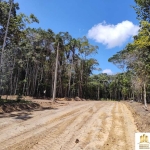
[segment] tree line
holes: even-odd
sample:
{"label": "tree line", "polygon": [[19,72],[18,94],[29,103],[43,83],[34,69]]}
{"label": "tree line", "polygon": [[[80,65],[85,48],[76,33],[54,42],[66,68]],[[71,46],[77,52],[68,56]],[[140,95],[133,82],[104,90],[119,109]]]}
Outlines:
{"label": "tree line", "polygon": [[[97,75],[92,74],[93,70],[100,70],[97,59],[88,57],[98,52],[98,46],[91,45],[86,37],[74,38],[67,32],[60,32],[56,34],[50,29],[45,30],[41,28],[31,28],[28,26],[32,23],[39,23],[39,21],[32,13],[29,17],[22,13],[18,14],[16,13],[19,8],[19,4],[11,1],[0,0],[0,61],[0,95],[25,95],[37,97],[41,97],[45,94],[46,97],[52,97],[55,87],[54,83],[57,71],[56,97],[76,97],[76,96],[87,99],[94,99],[98,100],[103,99],[111,99],[116,100],[127,99],[131,99],[144,102],[150,101],[149,87],[150,63],[150,57],[149,53],[150,47],[150,16],[149,14],[150,10],[149,6],[150,4],[150,0],[135,0],[136,6],[133,7],[137,13],[137,17],[141,23],[139,23],[140,29],[138,35],[134,36],[134,40],[132,43],[128,43],[125,48],[107,60],[120,68],[124,72],[113,75],[110,75],[101,73]],[[8,29],[7,36],[4,43],[4,39],[8,25]],[[56,59],[58,55],[57,70],[56,69]],[[9,27],[8,24],[8,19],[9,21]]]}
{"label": "tree line", "polygon": [[[133,7],[137,15],[137,19],[139,20],[139,25],[140,29],[139,30],[138,35],[137,35],[133,37],[133,42],[127,44],[124,49],[121,50],[108,59],[108,61],[112,63],[122,70],[122,73],[120,73],[113,75],[102,74],[91,76],[91,84],[95,87],[95,91],[97,91],[97,94],[95,93],[97,96],[97,98],[101,97],[105,99],[110,98],[108,99],[122,100],[129,99],[141,102],[145,104],[145,109],[147,106],[147,102],[150,102],[150,83],[149,85],[150,79],[150,0],[134,0],[136,5],[134,6]],[[96,89],[97,86],[97,90]]]}
{"label": "tree line", "polygon": [[133,37],[133,42],[127,44],[125,48],[117,53],[117,54],[114,55],[108,60],[120,68],[126,70],[125,77],[127,74],[127,72],[129,72],[130,78],[130,82],[133,100],[142,101],[145,105],[146,108],[147,106],[147,100],[149,103],[150,99],[150,92],[149,94],[150,87],[150,83],[149,85],[150,79],[150,6],[150,0],[135,0],[136,6],[132,7],[135,9],[137,16],[138,21],[139,19],[139,24],[140,28],[138,33],[139,34]]}
{"label": "tree line", "polygon": [[[57,97],[73,97],[77,96],[82,97],[86,97],[86,93],[88,82],[88,78],[92,72],[92,71],[98,63],[97,60],[87,57],[92,54],[97,53],[98,47],[90,44],[86,37],[78,38],[74,38],[67,32],[60,32],[56,34],[50,29],[45,30],[41,28],[36,29],[28,27],[30,23],[37,22],[38,23],[39,21],[32,13],[29,17],[24,14],[17,14],[17,10],[19,9],[19,4],[11,1],[8,2],[4,0],[0,1],[0,42],[1,52],[0,56],[1,61],[0,68],[1,72],[0,77],[0,91],[1,95],[5,94],[12,95],[27,95],[39,97],[43,96],[43,91],[46,91],[46,97],[52,97],[54,88],[54,82],[56,61],[57,47],[59,52],[58,59],[56,94]],[[8,18],[10,14],[9,26],[7,36],[5,43],[4,44],[4,39],[7,28]],[[5,46],[4,51],[1,47]],[[12,8],[10,13],[10,7]]]}

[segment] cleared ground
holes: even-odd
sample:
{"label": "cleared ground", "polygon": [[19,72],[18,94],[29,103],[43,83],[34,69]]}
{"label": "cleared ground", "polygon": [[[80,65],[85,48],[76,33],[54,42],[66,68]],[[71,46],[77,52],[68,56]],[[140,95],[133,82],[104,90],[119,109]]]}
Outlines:
{"label": "cleared ground", "polygon": [[0,150],[58,150],[116,150],[134,150],[134,134],[137,130],[130,110],[122,102],[104,101],[100,102],[92,101],[80,101],[78,102],[66,102],[66,105],[60,106],[53,109],[46,109],[41,111],[27,112],[14,112],[8,115],[1,114],[0,118]]}

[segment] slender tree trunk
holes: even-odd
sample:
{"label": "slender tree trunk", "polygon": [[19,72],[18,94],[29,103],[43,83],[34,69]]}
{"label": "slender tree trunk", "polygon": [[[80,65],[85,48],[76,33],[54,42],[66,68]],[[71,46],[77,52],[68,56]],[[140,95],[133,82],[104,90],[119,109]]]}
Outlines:
{"label": "slender tree trunk", "polygon": [[19,72],[17,77],[16,75],[16,81],[14,94],[15,96],[17,94],[18,82]]}
{"label": "slender tree trunk", "polygon": [[36,92],[36,97],[38,97],[39,84],[39,79],[37,79],[37,83]]}
{"label": "slender tree trunk", "polygon": [[[3,63],[4,59],[4,49],[6,44],[6,40],[8,31],[9,24],[11,13],[12,8],[13,0],[11,0],[10,8],[7,22],[5,35],[4,38],[2,49],[1,53],[0,62],[0,74],[3,75],[3,69],[4,61]],[[2,78],[1,76],[0,83],[0,90],[1,92],[2,82]]]}
{"label": "slender tree trunk", "polygon": [[142,87],[141,90],[141,103],[143,98],[142,97]]}
{"label": "slender tree trunk", "polygon": [[68,97],[70,97],[70,86],[71,82],[72,72],[71,73],[72,70],[73,58],[72,56],[72,61],[70,69],[69,78],[69,82],[68,93]]}
{"label": "slender tree trunk", "polygon": [[74,73],[73,80],[73,93],[72,97],[75,97],[75,88],[74,83],[75,75]]}
{"label": "slender tree trunk", "polygon": [[34,83],[33,92],[33,97],[35,95],[36,87],[38,74],[38,68],[36,64],[35,75]]}
{"label": "slender tree trunk", "polygon": [[78,97],[80,97],[80,84],[79,82],[78,91]]}
{"label": "slender tree trunk", "polygon": [[12,95],[13,95],[15,90],[16,78],[17,80],[16,73],[14,76],[12,85],[13,85],[12,91]]}
{"label": "slender tree trunk", "polygon": [[25,95],[25,89],[27,81],[28,71],[28,58],[27,60],[27,64],[25,76],[25,81],[23,87],[23,95]]}
{"label": "slender tree trunk", "polygon": [[115,100],[117,100],[117,90],[115,90]]}
{"label": "slender tree trunk", "polygon": [[52,77],[51,82],[52,80],[51,85],[51,95],[53,98],[53,94],[54,86],[53,88],[54,84],[54,80],[53,75],[53,70],[52,72]]}
{"label": "slender tree trunk", "polygon": [[132,96],[133,94],[133,102],[135,98],[134,99],[135,95],[134,97],[134,90]]}
{"label": "slender tree trunk", "polygon": [[98,101],[99,99],[99,85],[98,87]]}
{"label": "slender tree trunk", "polygon": [[144,102],[145,108],[147,108],[147,104],[146,97],[146,86],[144,82]]}
{"label": "slender tree trunk", "polygon": [[32,71],[30,71],[30,75],[28,81],[29,79],[28,84],[28,95],[31,95],[32,89],[31,91],[32,87]]}
{"label": "slender tree trunk", "polygon": [[80,91],[79,89],[80,93],[79,91],[79,97],[82,97],[82,74],[81,72],[81,76],[80,85]]}
{"label": "slender tree trunk", "polygon": [[121,99],[120,90],[118,93],[118,100],[120,100]]}
{"label": "slender tree trunk", "polygon": [[11,81],[9,82],[11,82],[10,95],[12,95],[13,87],[13,74],[15,63],[15,58],[13,62],[13,67],[11,73]]}
{"label": "slender tree trunk", "polygon": [[56,92],[57,78],[58,62],[59,48],[59,44],[58,42],[57,49],[56,62],[55,70],[54,83],[53,97],[52,102],[56,101],[55,100],[56,94]]}
{"label": "slender tree trunk", "polygon": [[60,96],[63,97],[62,86],[62,79],[60,75]]}

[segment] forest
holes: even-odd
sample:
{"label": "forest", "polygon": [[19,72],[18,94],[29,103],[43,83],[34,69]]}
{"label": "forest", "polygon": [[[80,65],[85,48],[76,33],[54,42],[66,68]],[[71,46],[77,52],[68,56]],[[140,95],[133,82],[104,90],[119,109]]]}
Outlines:
{"label": "forest", "polygon": [[140,27],[138,35],[133,37],[133,42],[126,45],[124,49],[121,50],[111,57],[108,61],[119,67],[122,73],[120,73],[109,75],[105,73],[93,74],[94,70],[100,71],[98,61],[92,57],[94,54],[98,53],[98,46],[91,44],[86,36],[77,38],[72,37],[68,32],[63,32],[55,33],[50,29],[45,30],[41,28],[31,28],[30,24],[39,22],[38,18],[32,14],[29,17],[22,13],[18,14],[16,10],[19,10],[19,4],[12,1],[1,0],[0,3],[0,95],[17,95],[32,96],[38,98],[43,97],[45,92],[45,96],[49,98],[53,97],[53,94],[56,93],[56,97],[78,97],[86,99],[101,100],[133,100],[143,102],[147,107],[147,102],[150,102],[150,83],[149,85],[150,77],[150,7],[149,9],[150,1],[148,0],[135,0],[135,5],[132,9],[136,12]]}

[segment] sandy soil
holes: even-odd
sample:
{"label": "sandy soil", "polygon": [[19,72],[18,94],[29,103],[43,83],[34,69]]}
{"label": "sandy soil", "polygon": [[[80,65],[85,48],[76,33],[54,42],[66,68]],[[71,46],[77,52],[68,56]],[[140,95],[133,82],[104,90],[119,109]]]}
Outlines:
{"label": "sandy soil", "polygon": [[135,123],[139,132],[150,132],[150,118],[149,120],[150,114],[150,104],[148,104],[148,111],[147,111],[143,108],[144,104],[136,102],[131,102],[133,103],[125,101],[123,103],[127,106],[130,111],[131,111],[134,118]]}
{"label": "sandy soil", "polygon": [[30,112],[25,111],[17,112],[13,112],[10,114],[0,114],[0,150],[84,150],[134,150],[134,134],[137,130],[131,112],[125,104],[121,102],[105,101],[98,102],[94,101],[71,101],[69,102],[63,102],[66,104],[61,106],[52,108],[54,109],[48,109]]}

